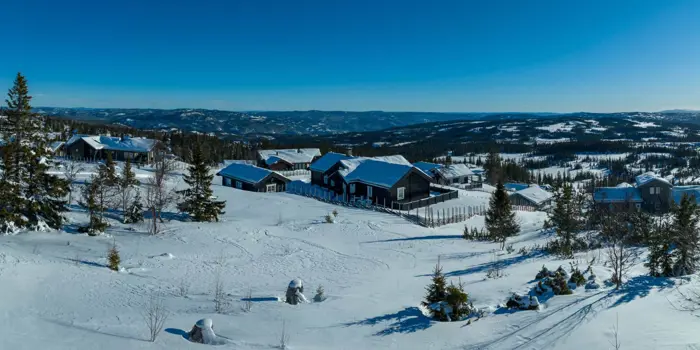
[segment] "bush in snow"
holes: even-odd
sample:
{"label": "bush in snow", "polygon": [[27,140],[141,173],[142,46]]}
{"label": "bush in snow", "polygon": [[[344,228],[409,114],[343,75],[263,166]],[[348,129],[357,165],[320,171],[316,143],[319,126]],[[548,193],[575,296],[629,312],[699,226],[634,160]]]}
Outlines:
{"label": "bush in snow", "polygon": [[120,257],[119,252],[116,246],[116,242],[113,242],[113,244],[108,251],[108,266],[111,270],[115,271],[119,271]]}
{"label": "bush in snow", "polygon": [[325,217],[325,222],[328,223],[334,223],[335,221],[335,216],[334,216],[331,214],[327,214]]}
{"label": "bush in snow", "polygon": [[513,246],[513,244],[509,244],[511,245],[506,246],[506,251],[508,254],[512,254],[515,250]]}
{"label": "bush in snow", "polygon": [[460,281],[457,285],[451,284],[447,286],[439,261],[433,272],[432,282],[427,288],[426,300],[422,302],[422,305],[428,308],[433,318],[440,321],[455,321],[460,320],[472,313],[474,309],[468,298],[468,294],[464,292],[463,285]]}
{"label": "bush in snow", "polygon": [[446,301],[451,310],[451,314],[447,314],[449,320],[453,320],[455,321],[460,320],[472,313],[474,309],[468,297],[468,294],[464,292],[464,284],[460,281],[457,285],[451,284],[447,289]]}
{"label": "bush in snow", "polygon": [[576,267],[572,264],[572,271],[571,275],[569,279],[569,283],[575,284],[577,287],[580,286],[584,285],[586,282],[586,280],[582,272]]}
{"label": "bush in snow", "polygon": [[553,273],[551,272],[543,265],[541,270],[540,270],[536,276],[536,279],[542,279],[546,277],[553,277]]}
{"label": "bush in snow", "polygon": [[569,295],[573,293],[569,287],[566,275],[562,274],[557,271],[554,278],[551,281],[551,286],[553,291],[555,295]]}
{"label": "bush in snow", "polygon": [[518,294],[514,293],[508,300],[505,307],[512,308],[516,308],[522,310],[537,310],[539,307],[539,299],[535,296],[522,296]]}
{"label": "bush in snow", "polygon": [[316,294],[313,299],[316,302],[321,302],[325,300],[326,298],[324,294],[324,290],[322,285],[319,285],[316,291]]}
{"label": "bush in snow", "polygon": [[166,321],[169,316],[169,311],[165,307],[162,300],[152,295],[143,309],[142,316],[149,331],[149,341],[154,342],[158,335],[162,330]]}

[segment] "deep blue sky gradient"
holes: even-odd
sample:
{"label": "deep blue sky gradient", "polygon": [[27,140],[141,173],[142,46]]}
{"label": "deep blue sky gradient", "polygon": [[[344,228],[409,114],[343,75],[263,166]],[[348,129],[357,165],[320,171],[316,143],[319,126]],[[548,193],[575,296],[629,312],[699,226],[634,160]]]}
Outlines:
{"label": "deep blue sky gradient", "polygon": [[700,0],[586,0],[481,1],[461,0],[378,0],[370,1],[298,0],[134,1],[21,0],[1,2],[0,32],[5,33],[0,58],[0,87],[9,86],[16,71],[22,71],[29,79],[36,105],[102,107],[193,107],[241,110],[290,110],[294,109],[428,111],[626,111],[700,107]]}

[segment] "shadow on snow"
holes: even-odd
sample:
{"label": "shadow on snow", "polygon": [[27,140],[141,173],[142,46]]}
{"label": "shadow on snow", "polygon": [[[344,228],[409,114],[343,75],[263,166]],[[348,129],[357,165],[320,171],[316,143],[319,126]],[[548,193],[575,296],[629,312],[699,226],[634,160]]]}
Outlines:
{"label": "shadow on snow", "polygon": [[394,314],[388,314],[359,321],[344,324],[344,326],[359,326],[364,325],[373,326],[385,322],[392,322],[389,326],[373,335],[378,336],[385,336],[397,333],[411,333],[428,329],[435,321],[424,315],[418,307],[408,307]]}
{"label": "shadow on snow", "polygon": [[[462,270],[456,270],[445,273],[445,277],[456,277],[485,272],[493,268],[499,267],[504,269],[510,266],[518,264],[528,260],[540,257],[546,255],[542,252],[536,252],[536,253],[525,255],[519,255],[486,263],[475,265]],[[428,274],[418,275],[414,277],[427,277],[432,276],[432,273]]]}
{"label": "shadow on snow", "polygon": [[655,289],[661,291],[667,289],[674,288],[675,284],[674,281],[668,278],[641,275],[631,278],[628,282],[624,284],[620,290],[611,292],[613,296],[620,296],[609,308],[613,308],[633,301],[639,298],[643,298],[647,296]]}
{"label": "shadow on snow", "polygon": [[375,243],[396,242],[407,241],[428,240],[451,239],[463,239],[463,235],[432,235],[430,236],[409,237],[403,238],[399,238],[383,240],[372,241],[362,242],[363,243]]}

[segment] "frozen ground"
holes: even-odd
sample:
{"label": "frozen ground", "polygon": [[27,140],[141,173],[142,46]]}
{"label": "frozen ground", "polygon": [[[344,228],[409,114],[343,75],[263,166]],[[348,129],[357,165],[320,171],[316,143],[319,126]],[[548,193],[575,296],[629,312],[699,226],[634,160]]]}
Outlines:
{"label": "frozen ground", "polygon": [[[520,256],[517,249],[544,243],[550,236],[540,230],[545,214],[538,212],[517,212],[523,233],[511,240],[515,253],[496,252],[497,244],[473,242],[460,239],[464,223],[433,229],[422,228],[394,215],[335,206],[291,194],[252,193],[219,186],[220,180],[215,178],[214,193],[227,202],[226,213],[218,223],[167,222],[164,235],[147,236],[145,227],[113,224],[105,237],[90,237],[75,233],[75,225],[84,223],[87,217],[77,208],[68,214],[67,232],[31,233],[0,237],[0,349],[205,349],[204,345],[191,344],[182,336],[199,318],[212,317],[215,331],[226,337],[223,349],[272,349],[279,344],[281,325],[285,321],[291,349],[610,349],[611,329],[618,316],[622,349],[699,349],[698,318],[675,309],[670,302],[679,299],[675,286],[682,281],[646,278],[641,264],[632,271],[627,288],[615,293],[608,287],[595,291],[577,290],[574,295],[557,297],[544,301],[541,310],[511,312],[496,308],[514,291],[527,291],[533,284],[532,279],[544,263],[551,269],[570,262],[539,254]],[[477,322],[436,323],[425,317],[419,305],[439,255],[449,281],[462,280],[476,307],[491,311]],[[162,295],[171,315],[155,344],[145,341],[147,336],[140,313],[149,295]],[[324,302],[293,306],[278,302],[291,278],[303,278],[310,299],[316,286],[324,285],[328,299]],[[215,314],[212,293],[217,271],[221,271],[230,304],[225,314]],[[124,271],[117,273],[105,268],[107,248],[114,239],[121,252]],[[610,275],[609,269],[601,265],[598,251],[576,257],[579,262],[598,257],[594,269],[602,280]],[[497,259],[505,266],[505,277],[496,280],[484,278]],[[242,311],[244,297],[250,289],[255,300],[249,313]],[[339,212],[336,224],[325,224],[322,217],[336,208]],[[477,216],[465,224],[482,227],[483,217]],[[179,295],[180,286],[190,285],[185,297]],[[680,288],[688,288],[697,284],[693,277]],[[137,171],[144,178],[149,170]]]}

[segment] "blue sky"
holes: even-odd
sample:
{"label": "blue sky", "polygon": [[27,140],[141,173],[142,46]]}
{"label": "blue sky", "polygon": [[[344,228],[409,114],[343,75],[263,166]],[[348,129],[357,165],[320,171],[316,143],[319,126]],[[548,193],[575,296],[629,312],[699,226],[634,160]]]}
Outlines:
{"label": "blue sky", "polygon": [[26,74],[35,97],[34,105],[79,107],[211,108],[233,110],[307,110],[476,111],[652,111],[674,108],[700,108],[700,0],[586,0],[481,1],[461,0],[353,0],[249,0],[153,1],[24,0],[4,2],[0,32],[5,33],[0,61],[0,87],[9,87],[16,71]]}

